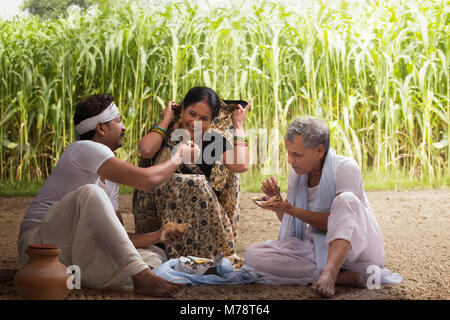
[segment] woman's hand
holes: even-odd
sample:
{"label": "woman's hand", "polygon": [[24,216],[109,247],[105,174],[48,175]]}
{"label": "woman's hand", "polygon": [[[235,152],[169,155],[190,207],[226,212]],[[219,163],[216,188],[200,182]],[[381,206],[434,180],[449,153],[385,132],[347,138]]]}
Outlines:
{"label": "woman's hand", "polygon": [[168,105],[163,111],[163,121],[169,123],[173,121],[174,117],[174,109],[178,106],[174,101],[170,101],[168,104]]}
{"label": "woman's hand", "polygon": [[276,196],[280,196],[281,198],[280,189],[280,188],[276,179],[272,175],[272,177],[262,182],[262,186],[261,189],[264,194],[270,197]]}
{"label": "woman's hand", "polygon": [[235,129],[243,129],[244,127],[245,119],[248,111],[252,103],[252,99],[250,99],[250,100],[246,107],[244,108],[239,104],[236,109],[237,110],[233,111],[232,117],[232,121]]}

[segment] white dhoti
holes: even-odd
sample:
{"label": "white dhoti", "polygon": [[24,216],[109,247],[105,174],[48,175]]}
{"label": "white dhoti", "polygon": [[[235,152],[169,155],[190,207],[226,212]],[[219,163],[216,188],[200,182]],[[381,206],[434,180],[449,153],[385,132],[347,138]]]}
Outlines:
{"label": "white dhoti", "polygon": [[255,268],[258,276],[255,282],[272,285],[287,285],[291,284],[302,285],[307,285],[313,281],[316,270],[316,265],[314,257],[314,250],[312,241],[309,237],[303,241],[296,238],[290,238],[286,240],[270,240],[265,242],[252,245],[246,250],[244,258],[245,264]]}
{"label": "white dhoti", "polygon": [[41,223],[25,220],[21,224],[18,243],[20,265],[26,264],[28,257],[25,252],[29,244],[36,243],[56,244],[61,250],[59,257],[60,262],[66,266],[77,265],[81,272],[81,283],[82,287],[99,288],[108,288],[120,290],[133,290],[133,283],[131,277],[148,268],[154,267],[167,260],[164,251],[156,246],[152,246],[147,249],[136,249],[129,238],[127,233],[117,217],[110,200],[103,189],[93,183],[81,187],[74,191],[67,194],[59,201],[50,207]]}
{"label": "white dhoti", "polygon": [[[350,192],[344,192],[335,198],[332,204],[330,215],[328,219],[328,227],[326,239],[327,249],[331,242],[337,239],[343,239],[349,241],[351,245],[351,250],[342,267],[344,269],[358,272],[367,280],[375,268],[379,273],[381,283],[396,283],[401,282],[401,275],[393,274],[388,270],[384,268],[385,258],[381,231],[369,208],[364,206],[356,195]],[[272,240],[250,246],[245,253],[245,264],[255,268],[259,277],[256,282],[275,285],[288,284],[306,285],[317,279],[316,262],[313,242],[309,234],[304,241],[294,238],[290,238],[286,240]],[[368,273],[368,266],[373,266]]]}

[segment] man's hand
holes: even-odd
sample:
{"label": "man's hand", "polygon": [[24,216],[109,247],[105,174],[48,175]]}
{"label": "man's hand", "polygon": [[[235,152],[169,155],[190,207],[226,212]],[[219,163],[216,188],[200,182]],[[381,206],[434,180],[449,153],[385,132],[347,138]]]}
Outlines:
{"label": "man's hand", "polygon": [[261,208],[267,209],[278,213],[289,213],[290,211],[293,207],[293,205],[287,201],[278,201],[271,204],[267,205]]}
{"label": "man's hand", "polygon": [[[165,232],[165,236],[163,240],[161,236],[160,238],[162,243],[167,244],[169,244],[177,240],[181,239],[183,233],[179,231],[176,229],[170,229]],[[160,230],[162,233],[162,231],[164,227],[163,226]]]}
{"label": "man's hand", "polygon": [[272,204],[268,204],[263,206],[259,205],[257,201],[253,202],[258,206],[263,209],[274,211],[276,213],[278,220],[282,221],[284,213],[285,214],[286,213],[290,214],[292,208],[293,210],[294,206],[289,203],[290,202],[280,200],[280,201],[273,202]]}
{"label": "man's hand", "polygon": [[262,182],[262,186],[261,189],[264,194],[270,197],[276,196],[280,196],[281,198],[280,190],[280,186],[279,188],[278,183],[274,176]]}
{"label": "man's hand", "polygon": [[191,224],[185,223],[180,224],[172,222],[168,222],[159,230],[158,231],[160,234],[160,242],[164,243],[165,244],[169,244],[181,238],[188,228],[191,228]]}

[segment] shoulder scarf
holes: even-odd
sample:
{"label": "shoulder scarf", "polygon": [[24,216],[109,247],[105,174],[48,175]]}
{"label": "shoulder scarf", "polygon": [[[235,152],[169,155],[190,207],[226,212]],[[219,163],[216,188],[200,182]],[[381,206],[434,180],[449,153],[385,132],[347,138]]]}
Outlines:
{"label": "shoulder scarf", "polygon": [[[335,183],[335,166],[336,154],[335,150],[330,147],[327,153],[325,160],[319,185],[319,198],[318,205],[313,211],[323,213],[330,213],[332,203],[335,197],[336,188]],[[291,172],[295,177],[292,185],[288,191],[288,196],[287,201],[297,207],[308,211],[308,174],[302,175],[297,175]],[[306,223],[299,219],[284,213],[278,237],[278,240],[285,240],[292,237],[295,237],[301,240],[305,240],[306,236]],[[317,277],[319,277],[326,264],[328,253],[325,242],[326,232],[311,226],[311,237],[313,241],[317,268]]]}

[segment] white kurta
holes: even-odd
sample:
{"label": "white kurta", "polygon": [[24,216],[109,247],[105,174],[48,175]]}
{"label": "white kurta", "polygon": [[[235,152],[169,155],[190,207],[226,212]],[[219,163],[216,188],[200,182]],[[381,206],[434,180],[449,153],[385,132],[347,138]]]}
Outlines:
{"label": "white kurta", "polygon": [[133,285],[131,277],[150,267],[155,267],[168,260],[163,250],[155,246],[151,246],[146,249],[135,249],[128,236],[126,231],[118,219],[113,208],[110,200],[104,190],[94,184],[88,184],[66,195],[59,201],[50,207],[40,223],[33,221],[24,221],[21,226],[18,244],[19,256],[21,265],[25,264],[28,258],[25,252],[29,243],[44,243],[55,244],[62,250],[58,258],[65,266],[76,265],[81,269],[81,283],[82,287],[101,288],[109,288],[121,290],[133,290]]}
{"label": "white kurta", "polygon": [[68,146],[61,156],[54,170],[29,207],[21,225],[18,241],[18,249],[21,266],[25,264],[28,258],[25,252],[28,244],[35,243],[56,244],[61,250],[60,261],[67,266],[72,265],[78,265],[81,270],[81,285],[86,287],[124,289],[133,290],[132,276],[150,267],[156,267],[167,259],[164,251],[156,246],[136,250],[116,215],[115,211],[119,209],[118,204],[118,185],[106,180],[106,184],[101,184],[97,172],[99,167],[106,161],[114,156],[113,152],[105,145],[92,141],[75,141]]}
{"label": "white kurta", "polygon": [[[385,258],[381,231],[370,208],[363,186],[360,169],[354,160],[343,156],[336,156],[336,194],[340,194],[333,201],[329,218],[326,240],[327,249],[331,242],[337,239],[344,239],[351,243],[352,248],[342,268],[358,272],[366,279],[374,272],[366,269],[370,266],[380,271],[380,283],[397,283],[400,279],[384,268]],[[317,279],[317,275],[313,241],[310,236],[308,227],[308,235],[304,241],[294,238],[283,240],[271,240],[250,246],[245,253],[245,260],[246,264],[256,269],[259,277],[256,282],[275,285],[286,284],[306,285]],[[318,188],[309,188],[308,209],[314,212],[314,202]],[[291,172],[287,188],[292,188],[292,184],[295,177]]]}

